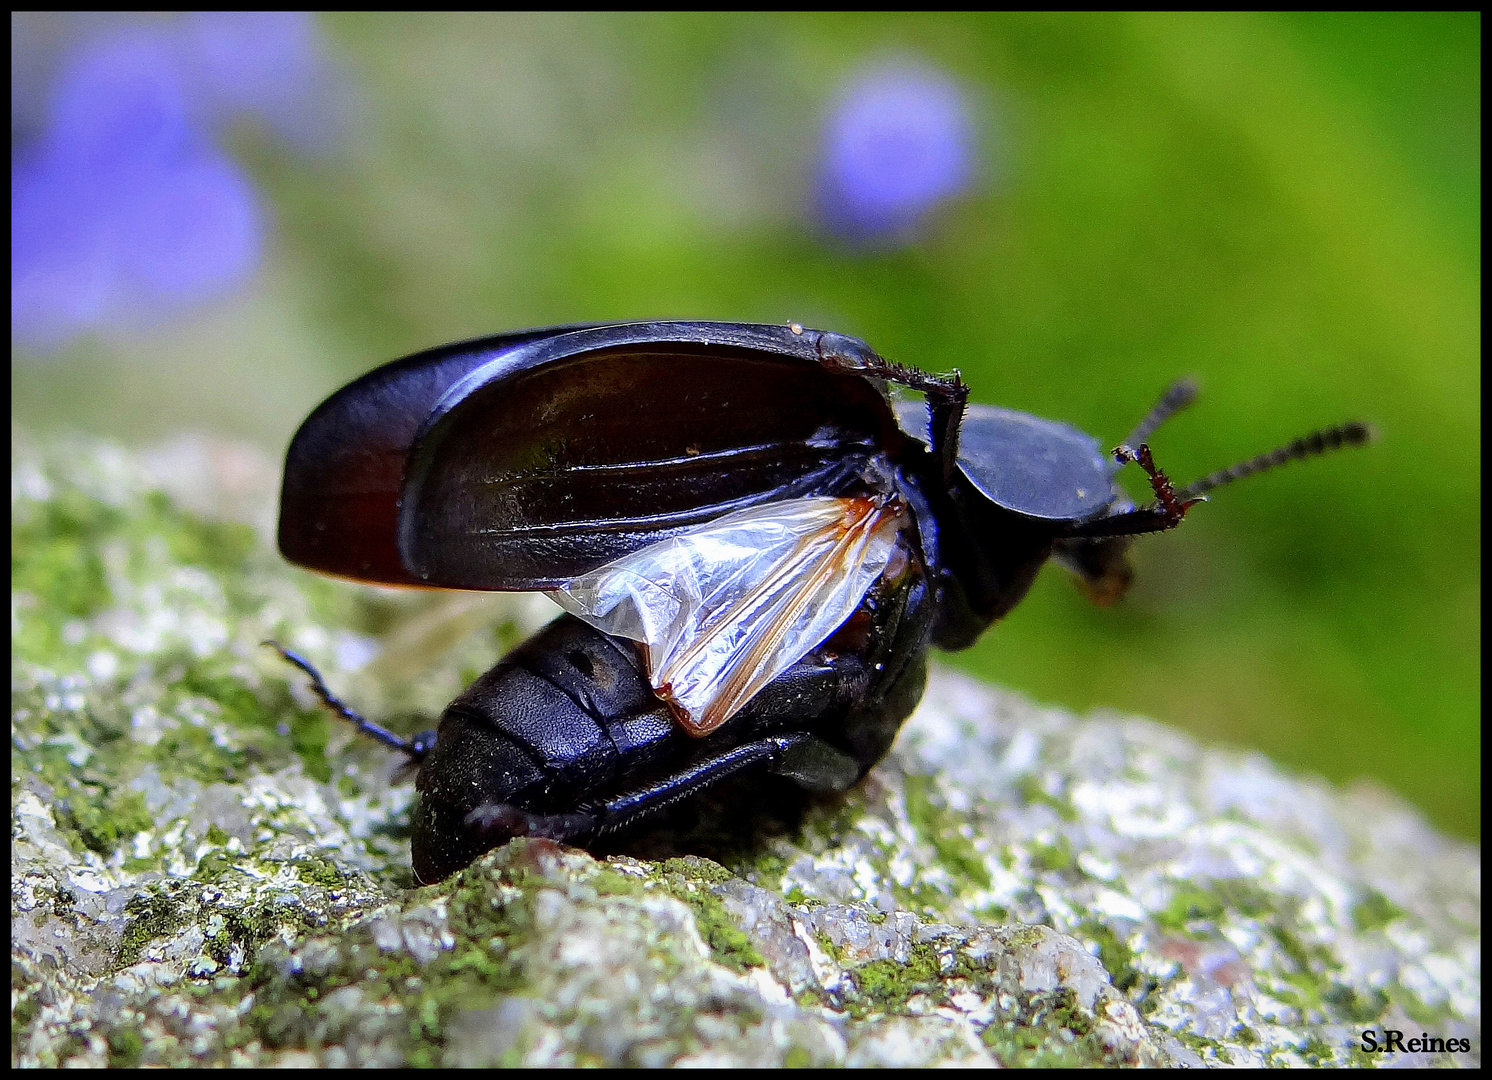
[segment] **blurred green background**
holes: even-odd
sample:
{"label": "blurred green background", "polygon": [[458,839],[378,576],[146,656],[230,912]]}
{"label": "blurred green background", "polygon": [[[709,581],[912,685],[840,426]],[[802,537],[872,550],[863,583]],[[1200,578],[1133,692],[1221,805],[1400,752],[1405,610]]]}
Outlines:
{"label": "blurred green background", "polygon": [[[1342,781],[1365,775],[1413,800],[1443,827],[1470,837],[1480,833],[1480,14],[1122,15],[479,15],[335,15],[311,24],[330,76],[310,106],[320,124],[296,141],[249,121],[222,130],[223,146],[251,177],[265,214],[261,262],[236,290],[164,318],[15,347],[13,416],[32,429],[80,428],[142,444],[187,429],[252,440],[279,454],[298,422],[327,392],[383,360],[447,341],[533,324],[660,317],[801,323],[861,336],[886,357],[935,370],[961,368],[978,399],[1065,420],[1117,442],[1175,375],[1196,374],[1204,398],[1152,441],[1171,475],[1186,480],[1326,423],[1359,416],[1380,427],[1378,444],[1226,488],[1175,532],[1137,545],[1138,587],[1115,609],[1089,608],[1059,571],[1049,569],[1026,602],[953,664],[1046,701],[1142,713]],[[905,236],[875,245],[835,240],[813,217],[812,179],[825,120],[860,73],[888,62],[939,71],[963,93],[973,124],[974,179]],[[85,17],[21,16],[14,24],[15,142],[34,136],[52,77],[73,43],[96,28]]]}

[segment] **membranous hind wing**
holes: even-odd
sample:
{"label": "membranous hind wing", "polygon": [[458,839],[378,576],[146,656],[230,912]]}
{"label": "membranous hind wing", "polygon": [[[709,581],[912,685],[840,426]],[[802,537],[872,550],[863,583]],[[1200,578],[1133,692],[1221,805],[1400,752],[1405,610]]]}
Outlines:
{"label": "membranous hind wing", "polygon": [[889,563],[907,510],[894,499],[878,496],[795,498],[734,512],[641,549],[576,578],[549,594],[567,610],[607,633],[641,642],[651,684],[685,731],[698,737],[717,729],[763,687],[821,643],[850,616]]}

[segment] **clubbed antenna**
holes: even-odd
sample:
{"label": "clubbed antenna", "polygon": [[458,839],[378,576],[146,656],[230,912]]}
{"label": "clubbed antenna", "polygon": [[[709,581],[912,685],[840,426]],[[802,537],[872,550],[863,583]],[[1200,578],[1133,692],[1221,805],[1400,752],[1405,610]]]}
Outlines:
{"label": "clubbed antenna", "polygon": [[1295,440],[1287,445],[1230,467],[1217,471],[1175,491],[1175,496],[1183,501],[1197,498],[1218,487],[1257,473],[1294,461],[1326,453],[1344,447],[1361,445],[1371,441],[1377,434],[1367,423],[1352,421],[1320,430]]}
{"label": "clubbed antenna", "polygon": [[1144,417],[1124,442],[1126,446],[1135,447],[1145,443],[1150,435],[1168,418],[1195,402],[1199,393],[1196,382],[1191,377],[1183,377],[1170,385],[1148,415]]}

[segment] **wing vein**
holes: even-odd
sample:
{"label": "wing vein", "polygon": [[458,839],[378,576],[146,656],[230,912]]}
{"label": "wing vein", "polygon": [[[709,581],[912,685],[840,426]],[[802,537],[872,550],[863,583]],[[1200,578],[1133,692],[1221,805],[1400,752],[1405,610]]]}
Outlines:
{"label": "wing vein", "polygon": [[698,736],[718,728],[765,685],[831,634],[855,609],[888,563],[904,511],[893,499],[863,496],[848,498],[818,497],[788,500],[735,512],[635,552],[571,581],[551,595],[568,610],[606,632],[641,642],[654,691],[669,704],[683,729]]}

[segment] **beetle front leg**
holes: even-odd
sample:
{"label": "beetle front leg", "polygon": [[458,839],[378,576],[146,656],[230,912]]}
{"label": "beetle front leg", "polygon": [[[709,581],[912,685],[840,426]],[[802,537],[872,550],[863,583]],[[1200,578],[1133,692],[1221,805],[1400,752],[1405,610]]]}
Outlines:
{"label": "beetle front leg", "polygon": [[1147,476],[1158,501],[1157,506],[1164,521],[1163,529],[1173,528],[1180,523],[1189,508],[1206,499],[1200,495],[1185,497],[1177,493],[1165,472],[1155,465],[1150,447],[1142,442],[1137,450],[1123,443],[1112,452],[1119,464],[1138,463]]}
{"label": "beetle front leg", "polygon": [[1155,464],[1149,445],[1141,443],[1137,449],[1123,443],[1113,451],[1113,456],[1121,465],[1133,463],[1139,464],[1146,474],[1158,501],[1153,505],[1093,519],[1070,526],[1059,535],[1062,540],[1097,539],[1129,536],[1166,531],[1179,525],[1190,508],[1198,503],[1206,501],[1205,497],[1188,490],[1178,491],[1165,473]]}

